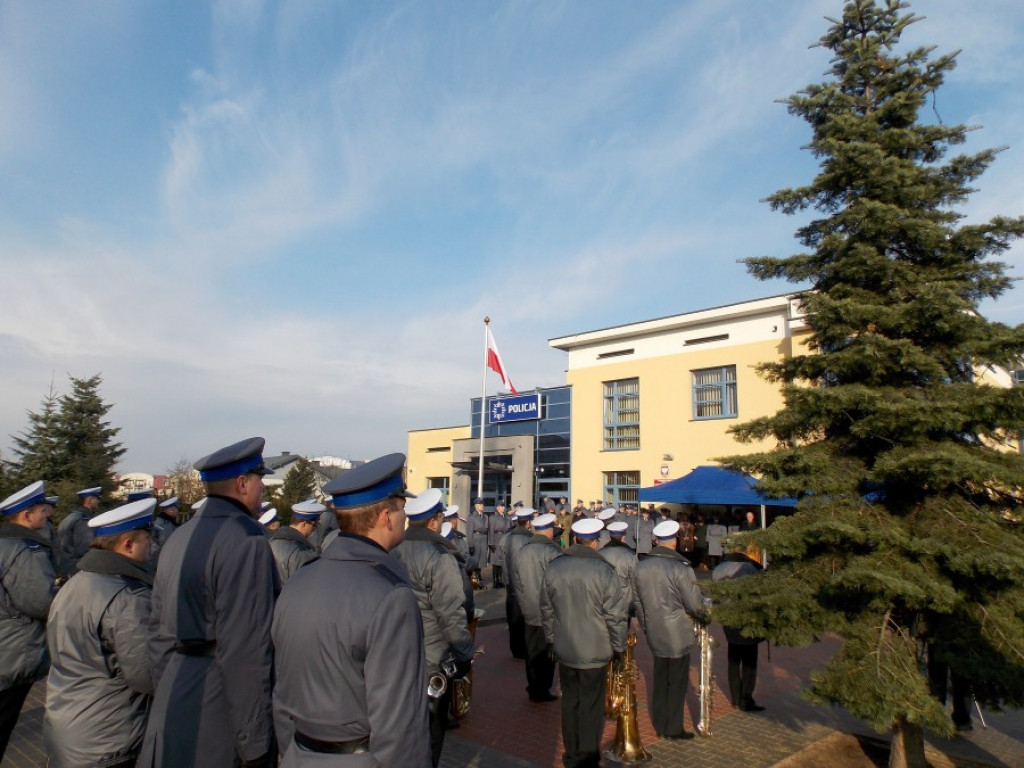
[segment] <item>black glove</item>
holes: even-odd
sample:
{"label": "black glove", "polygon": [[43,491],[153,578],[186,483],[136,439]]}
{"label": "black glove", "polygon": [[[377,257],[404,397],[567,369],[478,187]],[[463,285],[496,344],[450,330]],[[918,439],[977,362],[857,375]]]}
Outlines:
{"label": "black glove", "polygon": [[455,661],[455,672],[451,679],[463,679],[469,674],[472,669],[472,660]]}
{"label": "black glove", "polygon": [[558,663],[558,659],[554,649],[554,645],[551,643],[546,643],[546,653],[549,660],[554,663]]}
{"label": "black glove", "polygon": [[625,652],[615,651],[613,654],[613,671],[620,672],[625,668]]}

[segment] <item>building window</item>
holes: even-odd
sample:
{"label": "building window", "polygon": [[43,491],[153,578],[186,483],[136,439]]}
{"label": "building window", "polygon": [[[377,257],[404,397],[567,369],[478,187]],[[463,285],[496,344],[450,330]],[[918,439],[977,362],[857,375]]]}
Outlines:
{"label": "building window", "polygon": [[639,378],[604,382],[604,433],[603,446],[604,450],[619,450],[640,449]]}
{"label": "building window", "polygon": [[736,380],[736,365],[726,366],[692,371],[693,389],[693,419],[710,419],[734,417],[738,416]]}
{"label": "building window", "polygon": [[604,473],[604,502],[613,506],[625,505],[638,505],[638,496],[640,484],[640,471],[616,471]]}

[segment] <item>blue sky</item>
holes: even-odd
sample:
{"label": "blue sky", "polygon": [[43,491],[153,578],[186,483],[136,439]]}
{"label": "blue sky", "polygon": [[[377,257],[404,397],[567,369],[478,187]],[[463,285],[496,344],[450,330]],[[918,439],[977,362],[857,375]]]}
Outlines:
{"label": "blue sky", "polygon": [[[789,285],[753,281],[739,259],[795,252],[795,222],[759,202],[777,188],[809,182],[816,166],[802,147],[810,133],[778,100],[823,77],[828,55],[810,47],[842,8],[839,0],[579,2],[139,2],[132,0],[49,3],[9,0],[0,3],[0,260],[5,288],[0,307],[0,450],[54,382],[100,373],[127,451],[121,470],[154,472],[252,434],[267,436],[268,449],[363,458],[406,447],[406,430],[467,423],[469,398],[481,392],[482,320],[486,314],[517,388],[564,384],[564,355],[547,347],[551,337],[786,292]],[[945,122],[978,125],[965,150],[1007,146],[963,211],[969,220],[1024,213],[1024,7],[1016,0],[919,0],[912,9],[925,17],[904,40],[963,52],[933,107]],[[1003,323],[1024,322],[1024,294],[1021,287],[983,309]],[[1019,245],[1004,259],[1024,276],[1024,250]]]}

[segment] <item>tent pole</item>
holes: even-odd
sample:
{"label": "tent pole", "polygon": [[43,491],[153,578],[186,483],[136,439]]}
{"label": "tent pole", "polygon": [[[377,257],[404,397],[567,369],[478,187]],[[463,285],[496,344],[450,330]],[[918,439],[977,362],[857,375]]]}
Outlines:
{"label": "tent pole", "polygon": [[[766,508],[764,504],[760,504],[761,520],[761,528],[764,529],[767,527],[766,520]],[[767,568],[767,554],[766,550],[762,548],[761,551],[761,560],[762,568]]]}

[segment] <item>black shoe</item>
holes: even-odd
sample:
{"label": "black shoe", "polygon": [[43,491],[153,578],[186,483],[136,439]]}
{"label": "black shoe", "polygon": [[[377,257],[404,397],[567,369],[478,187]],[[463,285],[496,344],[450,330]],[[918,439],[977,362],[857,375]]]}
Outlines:
{"label": "black shoe", "polygon": [[539,696],[530,696],[529,699],[531,702],[538,703],[544,703],[556,701],[558,700],[558,697],[550,693]]}
{"label": "black shoe", "polygon": [[956,732],[968,732],[973,731],[973,726],[971,722],[956,724]]}
{"label": "black shoe", "polygon": [[744,704],[739,708],[743,711],[752,712],[761,712],[765,710],[765,706],[759,705],[752,701],[749,702]]}
{"label": "black shoe", "polygon": [[691,740],[695,738],[695,733],[684,730],[678,734],[663,737],[671,741],[680,741]]}
{"label": "black shoe", "polygon": [[445,724],[445,730],[458,729],[460,726],[459,721],[449,717]]}

